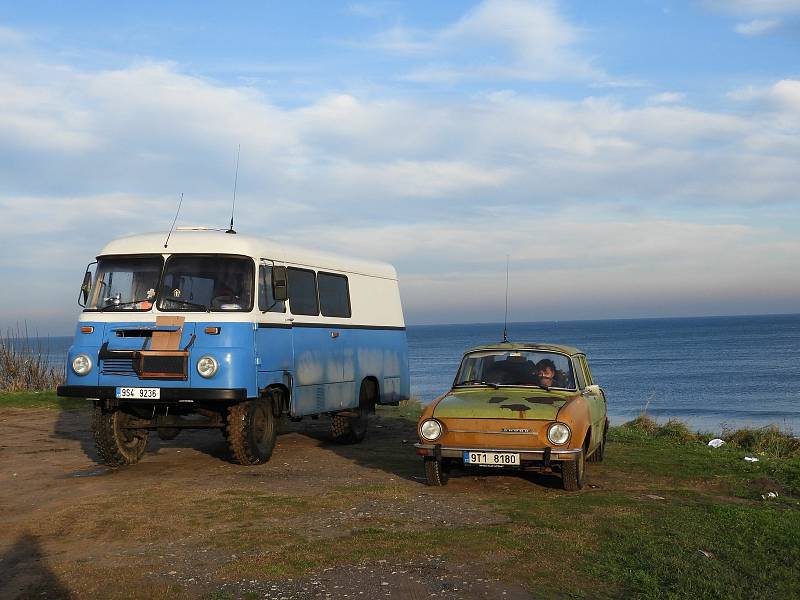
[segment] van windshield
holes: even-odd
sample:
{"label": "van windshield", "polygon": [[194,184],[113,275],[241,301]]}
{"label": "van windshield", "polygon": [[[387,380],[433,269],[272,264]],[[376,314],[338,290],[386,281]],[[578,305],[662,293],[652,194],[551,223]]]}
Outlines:
{"label": "van windshield", "polygon": [[162,311],[247,311],[252,310],[254,275],[254,264],[252,259],[242,257],[224,256],[189,256],[179,255],[170,257],[167,262],[159,295],[158,308]]}
{"label": "van windshield", "polygon": [[117,310],[150,310],[154,301],[164,258],[158,255],[148,257],[99,257],[86,308],[88,310],[112,311]]}

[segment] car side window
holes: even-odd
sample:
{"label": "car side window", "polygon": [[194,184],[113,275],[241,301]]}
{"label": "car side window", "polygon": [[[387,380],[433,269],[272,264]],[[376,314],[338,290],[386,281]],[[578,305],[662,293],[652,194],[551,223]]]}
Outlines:
{"label": "car side window", "polygon": [[585,356],[581,356],[581,361],[585,374],[587,385],[591,385],[594,383],[588,363]]}
{"label": "car side window", "polygon": [[348,283],[347,277],[323,272],[318,272],[318,282],[320,306],[322,315],[330,317],[342,317],[347,318],[351,317],[351,310]]}
{"label": "car side window", "polygon": [[584,373],[583,364],[580,357],[576,357],[575,372],[578,384],[579,389],[584,389],[586,386],[586,379]]}
{"label": "car side window", "polygon": [[299,315],[313,315],[315,316],[319,314],[319,307],[317,293],[316,273],[310,270],[295,268],[288,268],[288,284],[289,306],[292,314]]}

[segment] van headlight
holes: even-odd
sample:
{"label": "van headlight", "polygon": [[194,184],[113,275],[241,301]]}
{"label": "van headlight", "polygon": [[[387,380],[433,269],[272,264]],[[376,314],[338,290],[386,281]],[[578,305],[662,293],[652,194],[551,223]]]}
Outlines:
{"label": "van headlight", "polygon": [[439,438],[442,433],[442,426],[440,422],[434,419],[426,419],[420,426],[420,433],[422,437],[429,441],[433,441]]}
{"label": "van headlight", "polygon": [[555,445],[564,445],[570,440],[571,434],[571,430],[566,424],[557,422],[549,425],[547,432],[547,437],[550,442]]}
{"label": "van headlight", "polygon": [[200,375],[205,378],[210,378],[214,376],[218,369],[218,363],[216,359],[209,355],[205,355],[198,360],[196,368]]}
{"label": "van headlight", "polygon": [[84,376],[90,372],[92,368],[92,362],[89,356],[85,354],[79,354],[73,358],[71,365],[73,370],[76,375],[80,376]]}

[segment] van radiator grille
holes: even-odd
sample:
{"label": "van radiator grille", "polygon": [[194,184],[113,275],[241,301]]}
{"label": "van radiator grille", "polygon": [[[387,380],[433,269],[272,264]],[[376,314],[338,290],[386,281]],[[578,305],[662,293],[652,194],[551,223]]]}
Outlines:
{"label": "van radiator grille", "polygon": [[115,374],[134,375],[135,371],[133,365],[133,360],[130,358],[108,358],[103,360],[102,374]]}

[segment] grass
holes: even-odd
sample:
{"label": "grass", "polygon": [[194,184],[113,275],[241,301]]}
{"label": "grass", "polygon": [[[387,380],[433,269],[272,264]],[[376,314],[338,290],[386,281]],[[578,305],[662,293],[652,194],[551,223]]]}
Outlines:
{"label": "grass", "polygon": [[[216,583],[308,577],[328,567],[374,563],[379,560],[412,562],[440,556],[451,565],[469,565],[469,571],[522,585],[538,598],[687,598],[766,599],[799,597],[800,531],[800,451],[797,440],[775,428],[744,429],[725,433],[726,444],[716,449],[707,446],[709,436],[693,432],[676,420],[660,425],[645,416],[611,429],[605,462],[588,466],[588,487],[575,494],[548,485],[546,476],[497,477],[496,473],[454,479],[446,488],[425,488],[403,479],[324,488],[314,497],[292,496],[284,485],[279,494],[267,488],[225,490],[175,498],[142,493],[125,498],[129,523],[99,520],[100,526],[81,525],[78,511],[107,512],[120,498],[102,498],[50,516],[35,533],[85,538],[88,543],[104,540],[102,529],[153,540],[180,539],[188,533],[197,547],[206,548]],[[467,508],[501,518],[490,523],[442,523],[440,519],[424,520],[408,511],[413,506],[424,514],[441,515]],[[54,394],[0,394],[0,406],[60,406]],[[386,421],[415,422],[421,409],[413,401],[396,408],[379,407],[378,416]],[[370,454],[377,466],[390,473],[408,446]],[[187,524],[164,529],[161,516],[169,511],[188,516]],[[157,597],[158,587],[134,578],[131,583],[143,585],[142,597]],[[207,598],[241,597],[221,589],[205,591]],[[372,513],[362,521],[349,517],[355,509]],[[759,462],[745,462],[744,455],[758,456]],[[778,498],[764,499],[768,491],[778,492]]]}
{"label": "grass", "polygon": [[47,340],[30,336],[26,328],[21,330],[19,326],[12,337],[12,330],[4,334],[0,333],[0,391],[7,392],[38,390],[51,390],[63,381],[63,365],[51,365],[47,359]]}
{"label": "grass", "polygon": [[91,405],[87,400],[79,398],[61,398],[57,396],[54,391],[19,391],[9,392],[0,392],[0,408],[39,408],[68,410],[73,409],[87,408]]}

